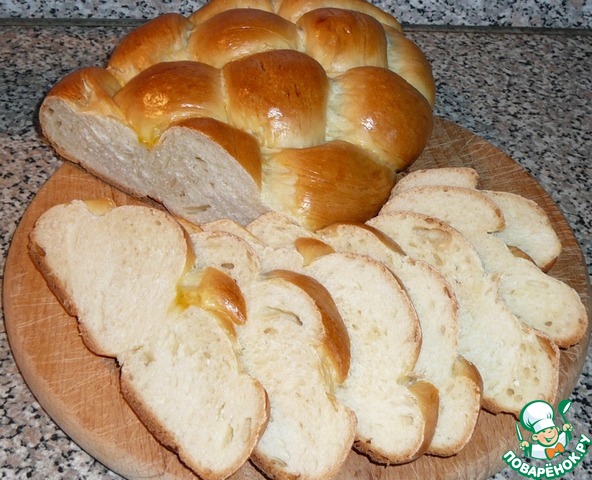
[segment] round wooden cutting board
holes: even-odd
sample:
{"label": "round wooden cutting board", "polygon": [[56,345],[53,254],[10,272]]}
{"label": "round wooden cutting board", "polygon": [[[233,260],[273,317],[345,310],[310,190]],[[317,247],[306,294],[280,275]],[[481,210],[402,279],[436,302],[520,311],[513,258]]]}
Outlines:
{"label": "round wooden cutting board", "polygon": [[[7,334],[15,359],[26,381],[41,405],[62,429],[85,450],[111,469],[129,479],[149,478],[188,479],[197,478],[180,463],[175,455],[161,446],[139,421],[119,393],[118,369],[114,360],[95,356],[88,351],[79,337],[76,320],[66,314],[31,262],[27,251],[28,236],[37,218],[51,206],[76,199],[111,198],[118,204],[141,203],[101,182],[70,163],[65,163],[45,184],[27,210],[14,236],[6,263],[4,286],[4,310]],[[583,256],[568,224],[557,207],[539,185],[516,163],[486,141],[447,121],[437,119],[430,145],[411,169],[446,166],[467,166],[475,168],[481,176],[481,188],[514,192],[534,200],[546,210],[563,244],[563,252],[550,274],[572,286],[581,296],[590,314],[590,285]],[[516,420],[512,415],[492,415],[483,411],[471,441],[461,453],[451,458],[424,456],[410,464],[386,467],[370,463],[367,458],[352,451],[337,478],[341,480],[362,479],[376,480],[401,479],[485,479],[503,468],[502,453],[518,447],[514,428]],[[562,352],[559,399],[568,397],[575,385],[582,369],[588,347],[591,326],[580,344]],[[248,462],[231,479],[240,480],[265,478]]]}

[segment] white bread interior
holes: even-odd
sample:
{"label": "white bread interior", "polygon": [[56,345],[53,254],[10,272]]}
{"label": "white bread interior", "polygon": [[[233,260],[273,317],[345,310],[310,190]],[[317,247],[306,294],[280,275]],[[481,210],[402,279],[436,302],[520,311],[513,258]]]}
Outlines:
{"label": "white bread interior", "polygon": [[261,276],[262,265],[254,247],[236,234],[252,239],[241,225],[229,221],[213,223],[188,234],[196,253],[194,267],[197,271],[213,267],[223,271],[237,282],[244,295],[246,307],[245,321],[233,327],[237,340],[237,348],[242,368],[261,383],[267,393],[270,406],[270,420],[250,458],[267,476],[277,479],[289,478],[324,479],[334,477],[351,449],[354,440],[356,420],[355,414],[334,396],[335,384],[344,382],[350,361],[349,339],[341,318],[324,289],[311,279],[286,271],[273,271]]}
{"label": "white bread interior", "polygon": [[[319,305],[304,291],[278,274],[264,277],[256,281],[245,291],[248,309],[247,322],[237,330],[243,364],[250,374],[259,379],[268,393],[270,401],[270,421],[254,452],[253,460],[265,473],[273,478],[327,479],[333,477],[338,471],[351,449],[356,429],[356,415],[334,396],[334,378],[332,362],[323,354],[322,345],[329,341],[328,337],[332,332],[325,327]],[[349,351],[342,354],[349,356]]]}

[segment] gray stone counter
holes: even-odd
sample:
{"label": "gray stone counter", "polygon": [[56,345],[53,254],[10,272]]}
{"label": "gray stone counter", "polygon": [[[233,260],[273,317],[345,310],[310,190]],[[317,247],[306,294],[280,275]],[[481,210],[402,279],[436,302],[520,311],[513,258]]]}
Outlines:
{"label": "gray stone counter", "polygon": [[[444,0],[436,1],[414,0],[407,1],[395,0],[368,0],[381,8],[392,13],[403,23],[418,25],[452,25],[561,28],[592,28],[592,0],[517,0],[484,1],[480,0]],[[160,13],[171,11],[190,14],[206,2],[205,0],[180,0],[175,2],[151,0],[93,0],[65,2],[61,0],[4,0],[0,5],[0,17],[41,18],[99,18],[104,19],[127,18],[142,19],[151,18]]]}
{"label": "gray stone counter", "polygon": [[[592,36],[583,31],[578,34],[550,34],[498,33],[485,30],[465,32],[415,28],[409,34],[422,48],[432,63],[438,85],[437,114],[451,120],[488,140],[517,161],[540,183],[562,210],[582,247],[590,272],[592,268],[592,174],[590,159],[592,152]],[[0,28],[0,178],[2,188],[0,231],[0,268],[2,272],[11,237],[25,209],[39,188],[61,162],[39,135],[36,116],[37,108],[49,88],[69,71],[84,65],[102,65],[111,49],[128,27],[29,27],[4,25]],[[119,478],[92,459],[64,435],[39,406],[24,383],[10,352],[2,322],[0,326],[0,478],[67,479],[100,479]],[[581,378],[572,396],[573,404],[570,417],[577,432],[592,434],[591,360],[589,355]],[[592,454],[588,454],[585,462],[574,472],[564,477],[569,480],[592,478]],[[495,480],[520,477],[508,470],[496,475]]]}

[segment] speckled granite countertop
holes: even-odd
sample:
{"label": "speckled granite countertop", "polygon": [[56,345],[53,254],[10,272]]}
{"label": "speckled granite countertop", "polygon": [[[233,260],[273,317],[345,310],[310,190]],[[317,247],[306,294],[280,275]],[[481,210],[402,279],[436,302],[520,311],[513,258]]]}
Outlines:
{"label": "speckled granite countertop", "polygon": [[[438,85],[437,114],[451,120],[488,140],[512,157],[532,174],[561,208],[582,247],[590,273],[592,265],[592,167],[589,159],[592,154],[592,32],[542,34],[509,32],[409,29],[409,34],[421,47],[432,62]],[[25,209],[37,191],[61,163],[40,137],[36,116],[38,106],[48,89],[69,71],[84,65],[102,65],[111,49],[127,30],[126,26],[86,27],[47,26],[29,27],[0,25],[0,175],[2,187],[0,265],[2,272],[11,237]],[[38,405],[23,381],[11,355],[2,322],[0,326],[0,478],[67,479],[98,479],[119,478],[91,458],[67,438]],[[589,354],[582,376],[571,398],[574,402],[570,415],[576,431],[592,433],[592,360]],[[585,462],[564,479],[592,478],[592,455],[588,455]],[[521,477],[507,470],[495,476],[496,480]]]}
{"label": "speckled granite countertop", "polygon": [[[442,0],[436,1],[414,0],[405,1],[397,0],[368,0],[384,10],[394,13],[401,22],[417,25],[423,24],[440,25],[464,25],[561,28],[592,28],[592,0],[499,0],[495,1],[469,0]],[[189,14],[207,2],[203,0],[178,0],[174,2],[149,0],[90,0],[65,2],[61,0],[4,0],[0,4],[0,17],[41,18],[100,18],[104,19],[127,18],[151,18],[157,14],[171,11]]]}

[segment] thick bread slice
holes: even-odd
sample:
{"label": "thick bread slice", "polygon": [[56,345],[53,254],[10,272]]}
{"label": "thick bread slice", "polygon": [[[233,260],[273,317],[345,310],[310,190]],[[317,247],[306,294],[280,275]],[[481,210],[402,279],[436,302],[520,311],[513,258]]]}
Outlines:
{"label": "thick bread slice", "polygon": [[439,269],[452,287],[459,302],[459,353],[477,367],[483,380],[483,399],[485,408],[494,412],[509,412],[517,415],[526,402],[536,399],[551,401],[555,398],[558,384],[559,353],[557,347],[545,336],[538,333],[520,322],[502,301],[496,284],[488,277],[474,248],[458,231],[442,221],[417,213],[400,211],[376,217],[367,223],[393,239],[410,257],[425,261]]}
{"label": "thick bread slice", "polygon": [[[479,190],[490,198],[502,211],[505,222],[505,228],[495,234],[503,240],[506,244],[534,261],[543,271],[547,271],[551,268],[561,251],[561,243],[545,212],[536,202],[514,193],[498,191]],[[391,197],[415,187],[426,186],[446,186],[476,189],[478,185],[478,174],[476,170],[466,167],[441,167],[437,168],[417,170],[406,175],[400,179],[391,192]]]}
{"label": "thick bread slice", "polygon": [[[306,283],[316,289],[323,288],[311,280],[292,272],[282,271],[269,274],[252,283],[245,291],[248,308],[248,321],[237,329],[243,363],[249,373],[260,380],[268,393],[270,401],[270,421],[255,450],[252,459],[266,474],[276,479],[329,479],[336,474],[351,449],[356,429],[356,414],[333,396],[334,380],[338,376],[342,382],[349,364],[349,340],[344,325],[335,308],[315,301],[307,292],[298,286],[298,281]],[[344,360],[335,362],[336,357]]]}
{"label": "thick bread slice", "polygon": [[[76,201],[69,204],[57,205],[40,217],[30,237],[30,254],[70,315],[79,317],[79,326],[85,342],[94,353],[107,356],[115,356],[121,352],[140,345],[157,330],[177,296],[177,284],[185,270],[188,250],[182,229],[163,212],[150,208],[123,206],[116,209],[114,204],[99,205]],[[159,238],[153,243],[150,238]],[[129,301],[135,298],[143,301]],[[129,322],[132,317],[137,322]]]}
{"label": "thick bread slice", "polygon": [[498,286],[502,300],[517,317],[521,321],[546,335],[560,347],[566,348],[579,342],[587,330],[588,319],[584,304],[575,290],[565,283],[543,272],[531,261],[515,256],[505,243],[497,236],[465,231],[465,236],[478,252],[486,272]]}
{"label": "thick bread slice", "polygon": [[[533,263],[513,254],[500,237],[491,234],[496,211],[503,218],[501,211],[489,196],[480,191],[448,186],[431,186],[413,188],[393,197],[383,210],[390,211],[401,210],[414,211],[435,217],[450,224],[467,238],[479,255],[486,273],[496,279],[499,284],[503,299],[513,313],[523,322],[547,335],[559,346],[568,347],[578,342],[586,331],[587,317],[584,305],[576,292],[566,284],[546,274]],[[525,205],[525,212],[537,210],[511,195],[499,195],[500,203],[505,200],[507,210]],[[523,230],[536,236],[537,219],[547,217],[535,214],[533,219],[528,223],[528,214],[524,215],[524,223],[531,225]],[[520,226],[515,225],[507,238],[519,237]],[[552,228],[543,222],[541,230],[542,238]],[[514,221],[518,220],[518,214],[513,214]],[[531,240],[529,245],[534,246],[535,240]],[[504,232],[503,227],[495,233]]]}
{"label": "thick bread slice", "polygon": [[393,189],[391,195],[395,195],[409,189],[421,186],[436,185],[456,186],[467,188],[477,188],[479,177],[478,173],[474,169],[467,167],[440,167],[438,168],[424,169],[416,170],[400,177]]}
{"label": "thick bread slice", "polygon": [[477,190],[459,187],[442,186],[438,185],[434,186],[430,185],[412,188],[391,197],[379,212],[383,214],[400,210],[405,210],[417,212],[436,217],[450,224],[461,231],[470,230],[485,232],[497,232],[505,229],[505,221],[501,209],[492,201]]}
{"label": "thick bread slice", "polygon": [[552,267],[560,253],[562,248],[560,240],[551,223],[549,218],[542,208],[534,201],[513,193],[507,192],[482,190],[482,192],[489,198],[496,203],[503,213],[506,225],[504,229],[494,234],[509,246],[517,248],[524,253],[544,271],[548,271]]}
{"label": "thick bread slice", "polygon": [[408,462],[418,457],[426,451],[432,439],[437,422],[438,402],[437,388],[425,381],[413,382],[412,375],[422,339],[416,314],[408,297],[390,271],[382,264],[364,256],[345,253],[335,253],[322,256],[311,262],[303,271],[319,282],[329,291],[347,328],[351,345],[351,360],[349,374],[344,384],[336,386],[335,396],[355,412],[358,420],[355,447],[377,462],[392,464]]}
{"label": "thick bread slice", "polygon": [[380,261],[392,271],[402,283],[414,306],[419,319],[422,333],[421,349],[414,370],[417,375],[431,382],[438,388],[440,401],[436,431],[427,453],[443,456],[448,456],[459,452],[471,438],[481,408],[481,379],[477,369],[458,354],[457,338],[458,332],[458,304],[451,288],[439,271],[424,262],[411,259],[398,251],[376,230],[365,225],[337,224],[321,230],[316,233],[337,251],[365,255]]}
{"label": "thick bread slice", "polygon": [[285,247],[274,248],[265,243],[258,238],[241,225],[229,219],[221,219],[216,221],[207,223],[202,226],[203,230],[214,232],[226,232],[237,236],[247,243],[257,254],[259,258],[261,272],[268,272],[280,269],[299,271],[303,263],[303,258],[301,254],[293,248]]}
{"label": "thick bread slice", "polygon": [[[237,361],[234,343],[226,324],[218,319],[217,315],[194,305],[191,299],[216,305],[219,301],[201,297],[199,284],[195,285],[196,296],[180,294],[188,262],[193,258],[182,229],[171,217],[158,210],[135,206],[95,209],[80,200],[56,206],[40,217],[31,235],[31,255],[49,283],[71,313],[77,315],[84,341],[95,353],[116,357],[121,367],[122,392],[139,417],[161,442],[177,452],[184,463],[203,479],[223,479],[233,474],[249,457],[267,422],[267,396],[258,381],[243,373]],[[203,291],[216,291],[217,285],[211,285]],[[206,274],[201,278],[220,278]],[[216,447],[204,449],[204,444]]]}

